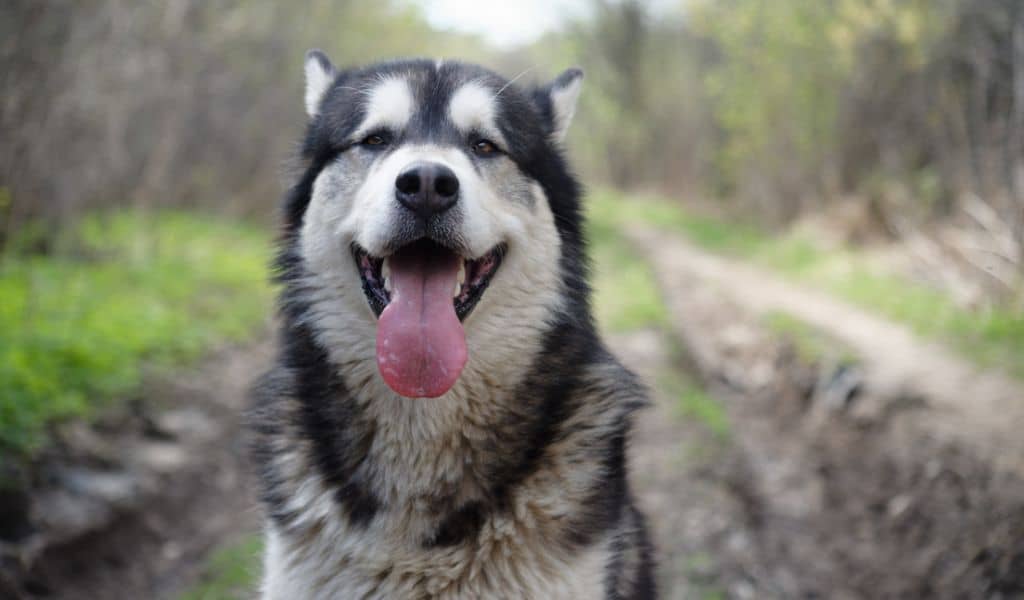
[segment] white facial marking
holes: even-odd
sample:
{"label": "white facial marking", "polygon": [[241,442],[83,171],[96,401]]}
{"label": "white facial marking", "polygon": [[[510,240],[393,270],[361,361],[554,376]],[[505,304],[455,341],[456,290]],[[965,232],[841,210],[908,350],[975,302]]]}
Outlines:
{"label": "white facial marking", "polygon": [[460,87],[452,96],[449,105],[449,117],[458,129],[467,133],[475,130],[492,137],[495,142],[504,143],[496,122],[496,107],[494,91],[476,82],[469,82]]}
{"label": "white facial marking", "polygon": [[367,104],[367,115],[356,135],[357,139],[381,127],[390,127],[396,129],[400,129],[406,125],[414,113],[414,98],[408,83],[405,79],[393,77],[385,79],[369,90]]}

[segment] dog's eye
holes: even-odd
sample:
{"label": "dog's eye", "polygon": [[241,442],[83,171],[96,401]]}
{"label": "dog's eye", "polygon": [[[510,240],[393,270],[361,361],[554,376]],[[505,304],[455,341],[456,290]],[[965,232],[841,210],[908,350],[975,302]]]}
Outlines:
{"label": "dog's eye", "polygon": [[378,134],[374,134],[365,138],[361,143],[362,145],[366,146],[379,147],[387,145],[387,139],[382,135]]}
{"label": "dog's eye", "polygon": [[476,154],[481,155],[495,155],[498,151],[497,146],[492,142],[486,139],[477,140],[473,145],[473,149]]}

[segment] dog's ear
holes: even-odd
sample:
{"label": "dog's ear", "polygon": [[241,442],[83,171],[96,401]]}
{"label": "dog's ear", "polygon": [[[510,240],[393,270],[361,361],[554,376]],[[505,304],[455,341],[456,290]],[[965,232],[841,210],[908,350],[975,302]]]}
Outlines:
{"label": "dog's ear", "polygon": [[539,89],[535,97],[547,122],[549,134],[554,141],[559,142],[564,140],[576,109],[577,103],[583,80],[583,70],[574,67],[565,71],[548,84]]}
{"label": "dog's ear", "polygon": [[305,73],[305,103],[308,116],[313,119],[318,113],[322,99],[335,80],[338,73],[326,55],[318,49],[313,49],[306,52],[304,69]]}

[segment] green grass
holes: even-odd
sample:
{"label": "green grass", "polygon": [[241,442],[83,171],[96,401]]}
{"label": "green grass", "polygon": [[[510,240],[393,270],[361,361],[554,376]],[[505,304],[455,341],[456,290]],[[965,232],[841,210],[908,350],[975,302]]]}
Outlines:
{"label": "green grass", "polygon": [[252,534],[237,542],[225,546],[216,551],[209,559],[198,582],[190,589],[180,596],[178,600],[240,600],[253,597],[253,591],[256,587],[260,570],[260,558],[263,546],[261,536]]}
{"label": "green grass", "polygon": [[267,316],[273,294],[266,280],[270,245],[268,237],[258,229],[205,216],[169,212],[146,216],[123,213],[90,216],[60,240],[65,251],[53,256],[7,253],[0,265],[0,452],[29,453],[44,441],[47,424],[63,419],[88,417],[109,402],[132,392],[139,385],[144,368],[172,367],[195,359],[216,343],[246,339]]}
{"label": "green grass", "polygon": [[819,288],[860,307],[907,325],[920,335],[942,341],[957,349],[965,356],[984,366],[1000,366],[1024,378],[1024,312],[997,307],[971,310],[959,306],[946,294],[940,290],[910,279],[870,260],[855,250],[823,248],[797,233],[774,236],[742,224],[730,223],[717,219],[689,214],[677,203],[642,197],[626,198],[620,194],[604,190],[596,192],[589,200],[592,212],[610,223],[643,223],[678,232],[705,249],[741,258],[771,268],[796,281]]}
{"label": "green grass", "polygon": [[592,280],[594,288],[594,310],[598,322],[603,329],[610,331],[625,331],[668,324],[667,310],[661,297],[652,269],[622,236],[613,215],[596,204],[597,210],[591,210],[588,216],[588,236],[594,269]]}
{"label": "green grass", "polygon": [[686,212],[676,203],[654,197],[640,195],[630,196],[606,188],[595,190],[586,200],[590,217],[617,227],[629,223],[652,224],[656,226],[681,232],[697,244],[710,250],[725,252],[751,252],[769,238],[755,229],[738,224],[728,223],[710,217],[695,215]]}

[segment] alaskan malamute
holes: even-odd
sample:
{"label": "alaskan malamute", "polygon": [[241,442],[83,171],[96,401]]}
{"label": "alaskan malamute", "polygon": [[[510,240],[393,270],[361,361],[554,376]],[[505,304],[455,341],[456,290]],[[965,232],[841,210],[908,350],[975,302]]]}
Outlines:
{"label": "alaskan malamute", "polygon": [[571,68],[546,85],[526,88],[478,66],[449,61],[405,60],[362,68],[336,69],[322,52],[310,51],[305,64],[308,127],[302,149],[303,173],[285,198],[278,275],[282,284],[280,350],[275,367],[256,384],[251,419],[253,450],[267,516],[263,598],[281,600],[324,598],[518,598],[534,599],[651,598],[654,594],[650,550],[643,520],[632,499],[626,475],[626,449],[632,413],[646,402],[642,386],[601,344],[591,313],[579,188],[563,157],[562,142],[574,112],[583,72]]}

